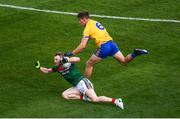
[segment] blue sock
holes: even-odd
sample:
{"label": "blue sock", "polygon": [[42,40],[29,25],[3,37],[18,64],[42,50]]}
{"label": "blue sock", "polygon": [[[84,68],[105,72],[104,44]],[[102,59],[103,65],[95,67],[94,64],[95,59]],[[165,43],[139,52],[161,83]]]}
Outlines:
{"label": "blue sock", "polygon": [[132,58],[134,58],[138,55],[134,53],[133,53],[131,54]]}

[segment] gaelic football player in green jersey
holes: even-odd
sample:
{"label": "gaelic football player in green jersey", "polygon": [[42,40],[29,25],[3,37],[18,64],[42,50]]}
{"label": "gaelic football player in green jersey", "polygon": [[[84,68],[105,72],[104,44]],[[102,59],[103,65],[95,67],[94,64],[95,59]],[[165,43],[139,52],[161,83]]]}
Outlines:
{"label": "gaelic football player in green jersey", "polygon": [[78,99],[92,102],[96,103],[97,102],[111,102],[117,106],[122,109],[124,109],[123,103],[121,98],[119,98],[117,99],[104,96],[97,96],[94,90],[92,83],[79,72],[75,65],[75,63],[79,62],[81,58],[77,57],[64,57],[64,54],[60,52],[54,55],[54,61],[55,65],[51,68],[46,68],[41,66],[39,61],[37,61],[35,67],[41,71],[41,72],[46,74],[49,73],[57,72],[58,73],[67,81],[71,84],[72,84],[72,87],[66,90],[62,93],[62,97],[66,99]]}

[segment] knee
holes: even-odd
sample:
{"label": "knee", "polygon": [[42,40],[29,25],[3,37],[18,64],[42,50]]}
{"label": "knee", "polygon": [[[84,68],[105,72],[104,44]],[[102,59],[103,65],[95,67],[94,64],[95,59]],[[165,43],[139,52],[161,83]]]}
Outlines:
{"label": "knee", "polygon": [[126,62],[125,58],[121,60],[121,64],[125,65],[126,63]]}
{"label": "knee", "polygon": [[93,66],[93,65],[92,61],[88,60],[86,63],[86,66],[89,67]]}
{"label": "knee", "polygon": [[68,95],[65,91],[64,93],[63,91],[62,96],[64,99],[69,99],[68,96]]}
{"label": "knee", "polygon": [[116,59],[118,60],[120,64],[124,65],[128,64],[127,63],[125,58],[119,58],[121,59]]}

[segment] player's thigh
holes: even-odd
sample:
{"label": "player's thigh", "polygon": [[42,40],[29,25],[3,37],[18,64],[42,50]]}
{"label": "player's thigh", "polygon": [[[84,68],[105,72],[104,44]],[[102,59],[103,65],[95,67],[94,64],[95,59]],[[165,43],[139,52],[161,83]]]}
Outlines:
{"label": "player's thigh", "polygon": [[98,102],[98,98],[93,88],[91,88],[87,90],[85,94],[91,99],[89,100],[92,100],[94,102]]}
{"label": "player's thigh", "polygon": [[123,54],[119,51],[113,56],[116,60],[117,60],[122,63],[125,63],[125,58]]}
{"label": "player's thigh", "polygon": [[87,62],[87,65],[91,65],[91,66],[98,63],[102,60],[101,58],[93,54],[89,59]]}
{"label": "player's thigh", "polygon": [[68,89],[63,92],[62,95],[65,96],[72,94],[81,95],[79,90],[77,88],[73,87],[72,87]]}

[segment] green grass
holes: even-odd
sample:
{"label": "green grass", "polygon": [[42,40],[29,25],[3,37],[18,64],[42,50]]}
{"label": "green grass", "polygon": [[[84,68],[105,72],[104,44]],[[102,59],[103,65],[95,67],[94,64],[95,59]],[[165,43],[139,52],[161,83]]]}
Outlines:
{"label": "green grass", "polygon": [[[113,59],[109,58],[96,65],[91,80],[98,95],[105,95],[116,98],[124,96],[125,110],[121,110],[111,104],[93,104],[76,100],[67,101],[61,97],[61,92],[72,86],[60,78],[58,74],[44,75],[34,69],[34,64],[36,60],[40,60],[43,66],[50,67],[53,65],[53,54],[57,51],[69,51],[76,47],[80,41],[83,28],[79,25],[75,16],[62,15],[56,14],[42,13],[31,11],[26,11],[0,7],[0,97],[0,117],[180,117],[180,88],[179,90],[180,82],[179,78],[180,76],[180,53],[180,23],[164,23],[154,22],[134,21],[92,18],[100,21],[107,29],[125,56],[137,47],[149,49],[150,54],[146,56],[142,56],[138,57],[126,67],[120,65]],[[87,10],[91,13],[97,14],[123,16],[151,18],[174,19],[180,19],[180,2],[177,0],[168,1],[170,0],[135,0],[131,1],[123,0],[102,0],[102,3],[95,0],[88,0],[84,1],[80,0],[30,0],[0,0],[1,3],[26,6],[44,9],[58,10],[74,12],[78,12],[82,10]],[[90,42],[84,52],[78,55],[82,59],[78,66],[83,73],[85,63],[96,48],[93,42]]]}

